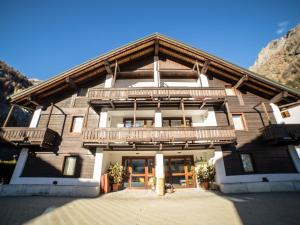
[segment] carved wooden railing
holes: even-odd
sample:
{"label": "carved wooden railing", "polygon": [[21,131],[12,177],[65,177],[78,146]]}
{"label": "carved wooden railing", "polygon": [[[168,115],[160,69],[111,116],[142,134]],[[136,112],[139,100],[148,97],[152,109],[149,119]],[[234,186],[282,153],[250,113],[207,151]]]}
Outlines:
{"label": "carved wooden railing", "polygon": [[263,128],[261,128],[262,136],[264,141],[276,143],[281,142],[300,142],[300,124],[271,124]]}
{"label": "carved wooden railing", "polygon": [[172,127],[150,128],[96,128],[98,129],[88,128],[84,129],[82,135],[82,141],[85,143],[105,143],[128,142],[176,142],[197,141],[205,143],[231,143],[235,141],[236,137],[235,132],[232,127],[227,126],[225,127]]}
{"label": "carved wooden railing", "polygon": [[88,94],[88,98],[92,100],[95,99],[105,99],[116,100],[120,99],[141,98],[154,98],[158,97],[179,98],[204,98],[208,97],[213,98],[222,98],[226,96],[225,89],[216,87],[201,87],[197,88],[191,87],[166,88],[162,87],[158,88],[150,87],[145,88],[93,88],[89,89]]}
{"label": "carved wooden railing", "polygon": [[56,145],[58,141],[57,142],[58,135],[56,132],[48,128],[39,128],[19,127],[1,127],[0,130],[0,139],[20,145],[38,145],[42,147],[50,147]]}

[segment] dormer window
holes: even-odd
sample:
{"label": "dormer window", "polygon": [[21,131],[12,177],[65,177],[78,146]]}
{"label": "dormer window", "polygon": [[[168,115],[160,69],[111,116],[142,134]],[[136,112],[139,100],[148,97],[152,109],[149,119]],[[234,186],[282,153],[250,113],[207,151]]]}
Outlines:
{"label": "dormer window", "polygon": [[225,85],[225,91],[227,96],[236,96],[236,93],[235,88],[230,85]]}

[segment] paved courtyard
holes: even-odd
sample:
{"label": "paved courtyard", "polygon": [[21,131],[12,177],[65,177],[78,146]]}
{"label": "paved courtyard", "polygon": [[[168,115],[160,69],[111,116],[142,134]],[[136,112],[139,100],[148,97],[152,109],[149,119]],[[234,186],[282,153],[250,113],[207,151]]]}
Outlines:
{"label": "paved courtyard", "polygon": [[10,225],[15,224],[40,224],[69,225],[76,224],[80,225],[91,224],[116,225],[136,225],[141,224],[166,225],[199,224],[229,225],[242,224],[277,225],[281,224],[288,225],[300,224],[300,193],[278,193],[224,195],[217,193],[200,191],[195,190],[183,190],[160,198],[150,191],[123,191],[115,193],[111,193],[97,198],[72,198],[50,197],[4,197],[0,198],[0,224]]}

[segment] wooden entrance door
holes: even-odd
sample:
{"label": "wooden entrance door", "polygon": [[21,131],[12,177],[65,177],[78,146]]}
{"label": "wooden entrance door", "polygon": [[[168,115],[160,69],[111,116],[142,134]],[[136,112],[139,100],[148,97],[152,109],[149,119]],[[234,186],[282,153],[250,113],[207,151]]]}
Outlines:
{"label": "wooden entrance door", "polygon": [[164,159],[165,176],[166,182],[171,184],[176,188],[188,188],[195,187],[195,178],[193,173],[194,169],[194,165],[193,156],[165,156]]}
{"label": "wooden entrance door", "polygon": [[151,182],[149,182],[153,179],[154,175],[154,157],[123,157],[123,164],[127,169],[129,174],[128,179],[129,180],[125,181],[124,186],[130,188],[140,188],[144,189],[152,187],[151,186]]}

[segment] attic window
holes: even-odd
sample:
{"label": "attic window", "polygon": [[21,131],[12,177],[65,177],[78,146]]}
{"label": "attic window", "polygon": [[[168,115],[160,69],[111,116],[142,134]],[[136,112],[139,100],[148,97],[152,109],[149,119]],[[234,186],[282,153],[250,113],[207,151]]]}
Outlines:
{"label": "attic window", "polygon": [[88,89],[86,88],[80,88],[77,92],[77,96],[81,96],[82,97],[86,96]]}
{"label": "attic window", "polygon": [[287,118],[290,117],[290,114],[288,110],[285,110],[281,111],[281,114],[283,118]]}
{"label": "attic window", "polygon": [[236,96],[236,93],[235,88],[230,85],[225,85],[225,91],[227,96]]}

